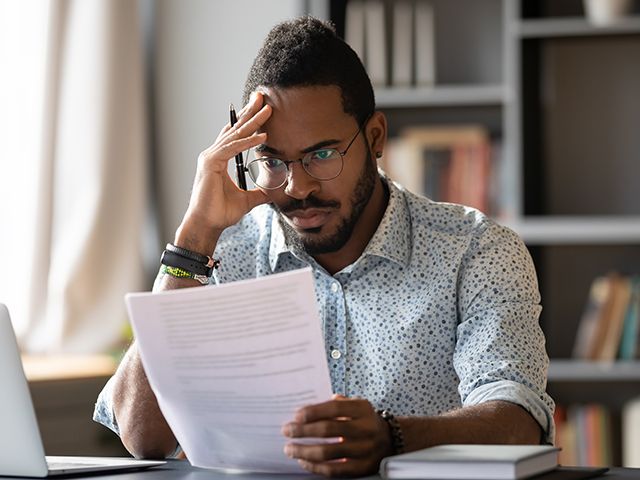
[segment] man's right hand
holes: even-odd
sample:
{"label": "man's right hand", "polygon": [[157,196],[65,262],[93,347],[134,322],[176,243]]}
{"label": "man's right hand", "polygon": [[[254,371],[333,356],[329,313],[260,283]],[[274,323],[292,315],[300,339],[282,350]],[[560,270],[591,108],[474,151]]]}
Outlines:
{"label": "man's right hand", "polygon": [[[228,174],[228,162],[238,154],[266,141],[266,134],[255,133],[267,121],[272,111],[271,106],[265,106],[262,93],[255,93],[247,106],[239,112],[238,121],[233,127],[226,125],[213,145],[200,154],[192,193],[188,209],[176,234],[174,245],[208,256],[212,255],[219,237],[224,229],[239,222],[243,216],[255,207],[269,200],[260,190],[245,191],[237,187]],[[135,342],[119,366],[114,387],[114,411],[124,445],[135,456],[162,458],[172,453],[177,448],[177,442],[160,410],[155,396],[146,377]],[[159,286],[159,290],[179,288],[200,285],[196,280],[165,275]]]}
{"label": "man's right hand", "polygon": [[211,255],[220,235],[226,228],[239,222],[241,218],[255,207],[268,201],[266,195],[258,189],[245,191],[236,186],[228,173],[228,161],[241,153],[266,141],[266,133],[256,134],[257,130],[267,121],[272,111],[271,106],[265,105],[263,95],[259,92],[252,94],[250,101],[238,114],[238,121],[232,128],[229,123],[224,127],[213,145],[200,154],[193,188],[188,208],[181,224],[176,233],[175,245],[205,255]]}

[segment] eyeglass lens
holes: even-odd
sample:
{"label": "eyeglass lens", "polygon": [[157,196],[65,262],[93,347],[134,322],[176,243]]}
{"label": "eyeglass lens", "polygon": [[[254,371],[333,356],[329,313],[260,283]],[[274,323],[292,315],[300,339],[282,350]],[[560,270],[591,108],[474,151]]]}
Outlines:
{"label": "eyeglass lens", "polygon": [[250,162],[247,168],[254,183],[261,188],[270,189],[277,189],[286,183],[288,176],[290,165],[300,160],[300,162],[307,173],[311,176],[319,180],[330,180],[337,177],[341,173],[343,165],[342,156],[338,150],[332,149],[323,149],[308,153],[301,159],[288,163],[281,159],[276,157],[262,157]]}

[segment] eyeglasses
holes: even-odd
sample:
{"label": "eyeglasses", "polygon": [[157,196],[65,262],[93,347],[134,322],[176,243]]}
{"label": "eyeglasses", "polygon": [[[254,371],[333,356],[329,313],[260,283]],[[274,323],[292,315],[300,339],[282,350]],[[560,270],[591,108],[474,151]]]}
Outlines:
{"label": "eyeglasses", "polygon": [[259,157],[249,163],[246,168],[254,184],[263,189],[270,190],[278,189],[287,183],[290,171],[290,165],[299,162],[307,173],[312,177],[318,180],[325,181],[334,179],[342,173],[344,163],[343,158],[368,121],[369,115],[365,120],[345,150],[341,152],[336,149],[328,148],[313,151],[296,160],[288,161],[272,156]]}

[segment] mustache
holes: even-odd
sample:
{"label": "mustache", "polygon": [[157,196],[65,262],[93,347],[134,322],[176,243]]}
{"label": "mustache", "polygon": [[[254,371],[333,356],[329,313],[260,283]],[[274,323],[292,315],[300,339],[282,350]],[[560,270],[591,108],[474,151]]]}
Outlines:
{"label": "mustache", "polygon": [[279,206],[272,203],[272,207],[278,212],[284,214],[300,210],[305,210],[309,208],[333,208],[338,209],[341,207],[341,203],[337,201],[326,200],[322,200],[312,195],[310,195],[303,200],[297,199],[293,199],[285,204]]}

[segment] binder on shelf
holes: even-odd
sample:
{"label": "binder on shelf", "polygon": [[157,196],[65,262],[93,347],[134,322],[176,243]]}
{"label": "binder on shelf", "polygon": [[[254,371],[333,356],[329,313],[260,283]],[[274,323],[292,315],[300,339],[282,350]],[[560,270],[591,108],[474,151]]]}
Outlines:
{"label": "binder on shelf", "polygon": [[436,81],[435,23],[433,4],[428,0],[417,0],[415,6],[415,55],[416,85],[420,87],[427,87],[435,85]]}
{"label": "binder on shelf", "polygon": [[345,40],[356,53],[364,65],[366,65],[365,58],[365,9],[364,0],[351,0],[347,2],[345,16]]}
{"label": "binder on shelf", "polygon": [[385,6],[383,0],[366,0],[364,16],[365,20],[365,65],[373,87],[378,88],[387,86],[387,64],[386,41],[385,16]]}
{"label": "binder on shelf", "polygon": [[399,0],[393,3],[392,56],[392,71],[391,84],[395,87],[409,87],[413,82],[413,4],[406,0]]}

